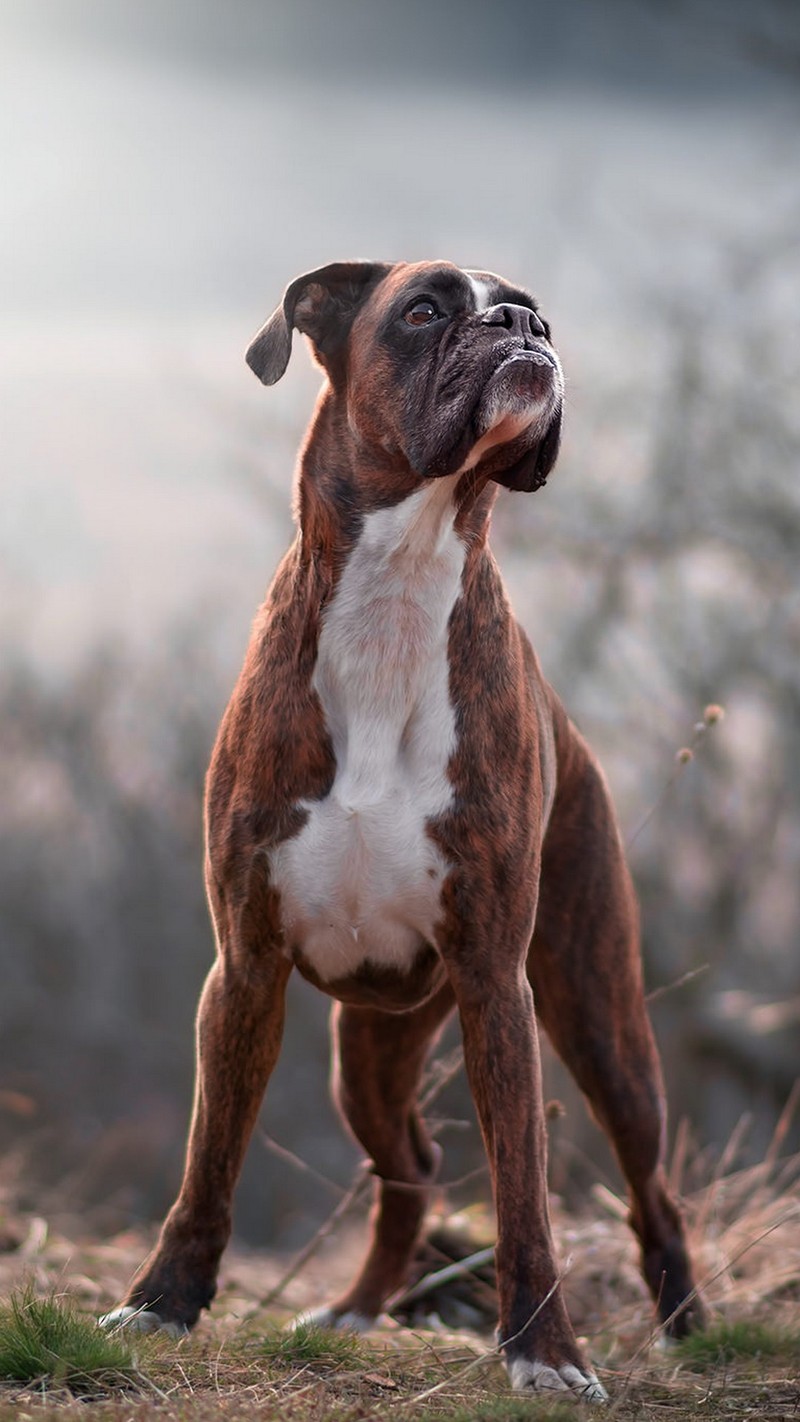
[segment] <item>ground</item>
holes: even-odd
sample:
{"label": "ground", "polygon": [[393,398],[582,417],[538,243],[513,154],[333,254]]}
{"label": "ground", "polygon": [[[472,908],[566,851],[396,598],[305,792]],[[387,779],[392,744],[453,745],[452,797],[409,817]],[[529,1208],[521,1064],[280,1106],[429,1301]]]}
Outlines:
{"label": "ground", "polygon": [[[191,1338],[178,1343],[160,1337],[137,1339],[126,1363],[81,1371],[66,1384],[69,1346],[52,1345],[53,1363],[30,1378],[10,1377],[0,1385],[0,1422],[84,1416],[90,1401],[92,1422],[204,1422],[204,1418],[317,1419],[384,1419],[407,1412],[417,1419],[498,1419],[575,1417],[575,1406],[512,1396],[494,1350],[490,1324],[493,1305],[491,1263],[428,1296],[436,1313],[413,1316],[411,1328],[389,1319],[364,1338],[309,1330],[287,1335],[281,1327],[295,1311],[330,1296],[350,1274],[363,1239],[364,1221],[345,1221],[319,1238],[298,1274],[293,1260],[235,1246],[226,1255],[218,1298]],[[796,1184],[798,1163],[774,1161],[726,1175],[719,1172],[686,1202],[695,1255],[712,1315],[711,1330],[699,1343],[665,1351],[660,1347],[625,1220],[625,1204],[605,1186],[597,1187],[586,1214],[575,1218],[553,1203],[570,1312],[612,1398],[608,1416],[666,1422],[693,1414],[702,1419],[800,1419],[800,1209]],[[7,1209],[0,1216],[0,1301],[26,1294],[28,1310],[55,1297],[77,1313],[79,1329],[94,1347],[93,1319],[116,1301],[151,1240],[145,1232],[132,1231],[102,1242],[51,1228],[44,1220]],[[449,1222],[466,1250],[480,1248],[491,1225],[485,1211]],[[9,1314],[0,1307],[0,1375]]]}

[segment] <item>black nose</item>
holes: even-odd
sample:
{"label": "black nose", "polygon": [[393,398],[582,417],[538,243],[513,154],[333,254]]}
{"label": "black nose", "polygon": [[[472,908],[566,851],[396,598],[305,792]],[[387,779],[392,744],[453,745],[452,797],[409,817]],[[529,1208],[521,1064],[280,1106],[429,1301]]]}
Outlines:
{"label": "black nose", "polygon": [[503,327],[513,334],[522,338],[529,336],[541,337],[545,335],[545,328],[537,314],[527,307],[509,303],[500,303],[488,309],[481,319],[486,324]]}

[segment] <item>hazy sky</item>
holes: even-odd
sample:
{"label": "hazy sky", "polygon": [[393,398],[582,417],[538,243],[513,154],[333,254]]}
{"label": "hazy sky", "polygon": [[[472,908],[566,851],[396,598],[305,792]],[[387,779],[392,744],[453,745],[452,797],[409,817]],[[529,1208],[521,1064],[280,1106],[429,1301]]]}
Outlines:
{"label": "hazy sky", "polygon": [[[607,332],[625,332],[632,366],[651,365],[658,314],[665,301],[703,301],[731,244],[757,251],[762,233],[797,210],[800,7],[792,1],[680,3],[676,0],[523,0],[475,4],[470,0],[283,0],[131,0],[0,0],[0,49],[3,55],[0,283],[3,489],[0,525],[0,634],[62,657],[116,626],[138,638],[205,598],[226,605],[242,631],[285,539],[292,452],[317,383],[305,359],[296,359],[284,383],[267,397],[242,365],[243,346],[297,272],[335,257],[443,257],[500,271],[535,288],[557,330],[579,416],[580,382],[607,368]],[[260,449],[275,508],[256,510],[241,485]]]}

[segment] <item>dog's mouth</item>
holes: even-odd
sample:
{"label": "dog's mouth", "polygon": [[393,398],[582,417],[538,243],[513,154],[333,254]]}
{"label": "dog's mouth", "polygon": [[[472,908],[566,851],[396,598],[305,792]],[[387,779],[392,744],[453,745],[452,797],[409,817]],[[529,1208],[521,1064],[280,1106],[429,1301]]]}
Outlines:
{"label": "dog's mouth", "polygon": [[498,383],[509,380],[524,390],[529,388],[533,398],[544,398],[547,390],[551,389],[557,379],[559,369],[557,360],[554,355],[542,348],[521,348],[505,353],[497,364],[486,382],[485,391],[489,390]]}
{"label": "dog's mouth", "polygon": [[514,350],[504,356],[495,373],[514,363],[523,363],[549,367],[554,371],[559,368],[554,354],[542,347],[534,348],[522,348]]}
{"label": "dog's mouth", "polygon": [[528,423],[535,421],[559,393],[560,375],[557,359],[546,350],[538,348],[519,348],[506,352],[486,380],[475,415],[475,433],[482,435],[497,422],[499,417],[513,414],[519,418],[526,414]]}
{"label": "dog's mouth", "polygon": [[524,455],[523,439],[531,449],[561,401],[562,379],[558,358],[546,345],[505,337],[488,342],[464,341],[439,374],[433,390],[427,393],[434,414],[427,432],[435,431],[442,443],[430,447],[425,440],[418,444],[419,431],[409,446],[409,461],[425,478],[469,470],[491,453],[495,466],[502,457],[502,446],[518,456]]}

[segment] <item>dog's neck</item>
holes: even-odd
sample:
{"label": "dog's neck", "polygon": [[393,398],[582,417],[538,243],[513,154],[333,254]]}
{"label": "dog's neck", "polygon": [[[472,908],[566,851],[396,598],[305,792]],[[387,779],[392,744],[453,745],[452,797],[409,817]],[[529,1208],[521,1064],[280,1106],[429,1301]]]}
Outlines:
{"label": "dog's neck", "polygon": [[455,531],[453,497],[456,476],[423,485],[398,504],[365,513],[357,540],[346,560],[323,617],[314,682],[323,704],[340,772],[342,802],[351,807],[380,798],[389,786],[406,778],[428,764],[431,738],[437,747],[439,760],[446,761],[453,733],[448,693],[448,622],[460,588],[467,548]]}
{"label": "dog's neck", "polygon": [[[419,567],[436,553],[438,538],[445,528],[453,529],[471,555],[485,545],[498,486],[474,469],[461,474],[422,481],[400,453],[359,442],[349,425],[344,400],[327,385],[322,391],[300,455],[295,503],[302,555],[325,569],[334,582],[367,523],[375,525],[370,516],[380,511],[398,510],[397,526],[403,525],[402,545]],[[398,512],[408,504],[407,520]]]}

